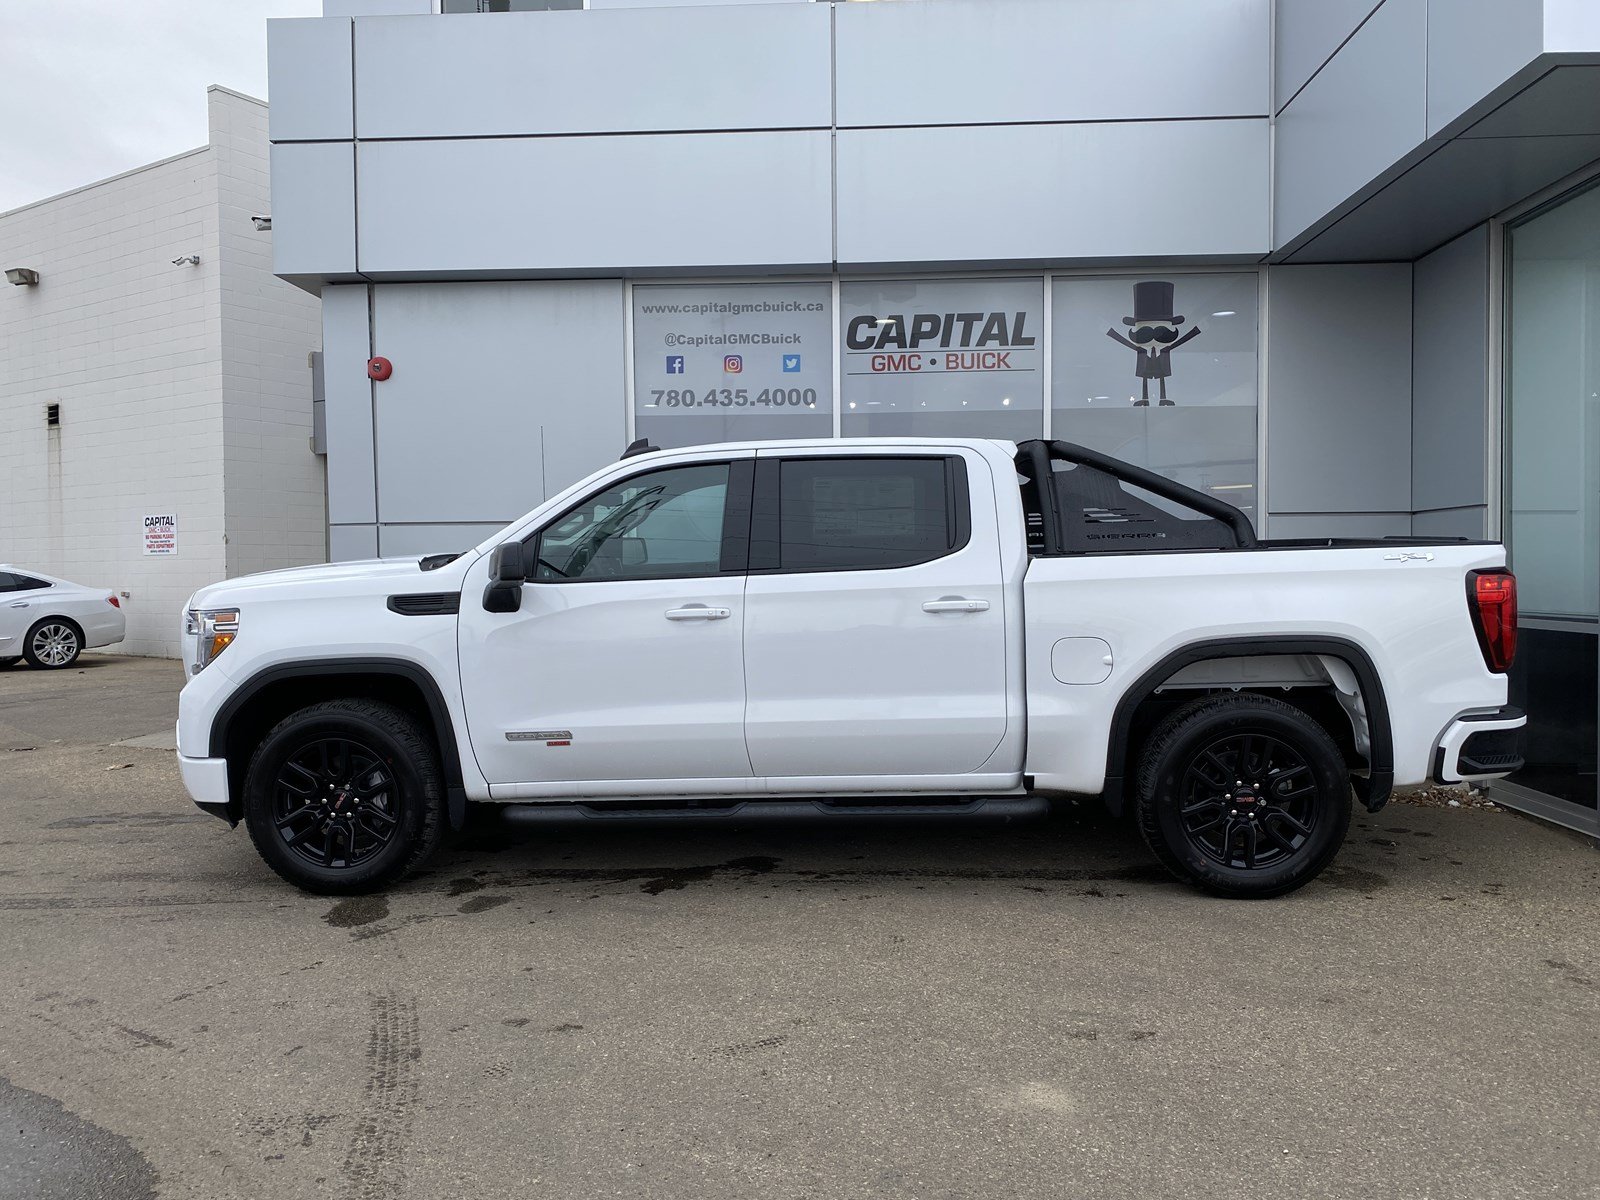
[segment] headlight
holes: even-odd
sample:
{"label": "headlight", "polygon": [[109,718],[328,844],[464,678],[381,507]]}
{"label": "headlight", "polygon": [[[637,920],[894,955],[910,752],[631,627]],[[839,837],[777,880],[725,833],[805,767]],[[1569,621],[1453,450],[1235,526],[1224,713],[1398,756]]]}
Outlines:
{"label": "headlight", "polygon": [[190,674],[197,674],[226,649],[236,638],[241,623],[238,609],[219,609],[215,610],[189,610],[186,615],[186,634],[197,638],[193,661],[190,666]]}

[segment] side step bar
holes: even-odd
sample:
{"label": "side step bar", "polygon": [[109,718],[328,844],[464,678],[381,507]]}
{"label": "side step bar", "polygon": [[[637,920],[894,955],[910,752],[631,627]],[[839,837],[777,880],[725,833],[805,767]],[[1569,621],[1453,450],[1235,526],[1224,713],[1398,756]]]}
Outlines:
{"label": "side step bar", "polygon": [[960,818],[1014,819],[1043,817],[1049,810],[1049,800],[1039,796],[1009,796],[934,802],[877,803],[827,800],[751,800],[712,805],[707,803],[621,804],[558,802],[535,804],[484,804],[483,808],[498,808],[509,823],[531,825],[568,824],[595,821],[688,823],[722,821],[804,821],[849,818],[890,819],[915,818],[921,821]]}

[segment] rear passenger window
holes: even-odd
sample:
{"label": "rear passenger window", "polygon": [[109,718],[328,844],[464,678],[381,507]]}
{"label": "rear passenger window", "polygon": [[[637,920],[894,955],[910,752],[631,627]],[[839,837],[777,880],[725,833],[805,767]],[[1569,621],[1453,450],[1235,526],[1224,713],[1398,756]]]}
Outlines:
{"label": "rear passenger window", "polygon": [[775,569],[783,572],[877,569],[909,566],[939,558],[960,547],[967,539],[965,464],[960,458],[874,457],[870,458],[801,458],[781,460],[778,484],[779,512]]}

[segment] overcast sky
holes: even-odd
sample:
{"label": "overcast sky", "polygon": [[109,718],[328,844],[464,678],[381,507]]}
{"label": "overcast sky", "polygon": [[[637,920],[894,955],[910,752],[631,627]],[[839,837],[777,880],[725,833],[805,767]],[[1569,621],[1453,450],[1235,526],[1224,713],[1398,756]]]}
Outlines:
{"label": "overcast sky", "polygon": [[269,17],[320,16],[322,0],[0,0],[0,213],[207,143],[205,86],[214,83],[266,99],[265,20]]}

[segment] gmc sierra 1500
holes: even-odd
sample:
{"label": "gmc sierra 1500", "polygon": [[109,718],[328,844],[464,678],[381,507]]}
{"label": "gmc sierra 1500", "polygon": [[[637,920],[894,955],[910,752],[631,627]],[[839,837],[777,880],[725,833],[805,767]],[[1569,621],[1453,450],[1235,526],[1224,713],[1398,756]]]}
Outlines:
{"label": "gmc sierra 1500", "polygon": [[197,591],[186,617],[189,679],[181,697],[178,742],[184,784],[201,808],[247,828],[269,866],[302,889],[336,894],[377,889],[422,864],[472,802],[494,802],[529,820],[556,806],[598,817],[667,809],[687,817],[1032,812],[1063,796],[1102,796],[1115,812],[1129,806],[1153,852],[1178,876],[1223,896],[1279,895],[1312,880],[1334,856],[1349,826],[1352,793],[1375,811],[1397,786],[1494,778],[1516,769],[1523,715],[1505,703],[1516,629],[1515,586],[1499,544],[1416,540],[1258,542],[1245,515],[1214,497],[1069,443],[939,439],[859,439],[631,451],[463,555],[344,563],[244,577]]}

